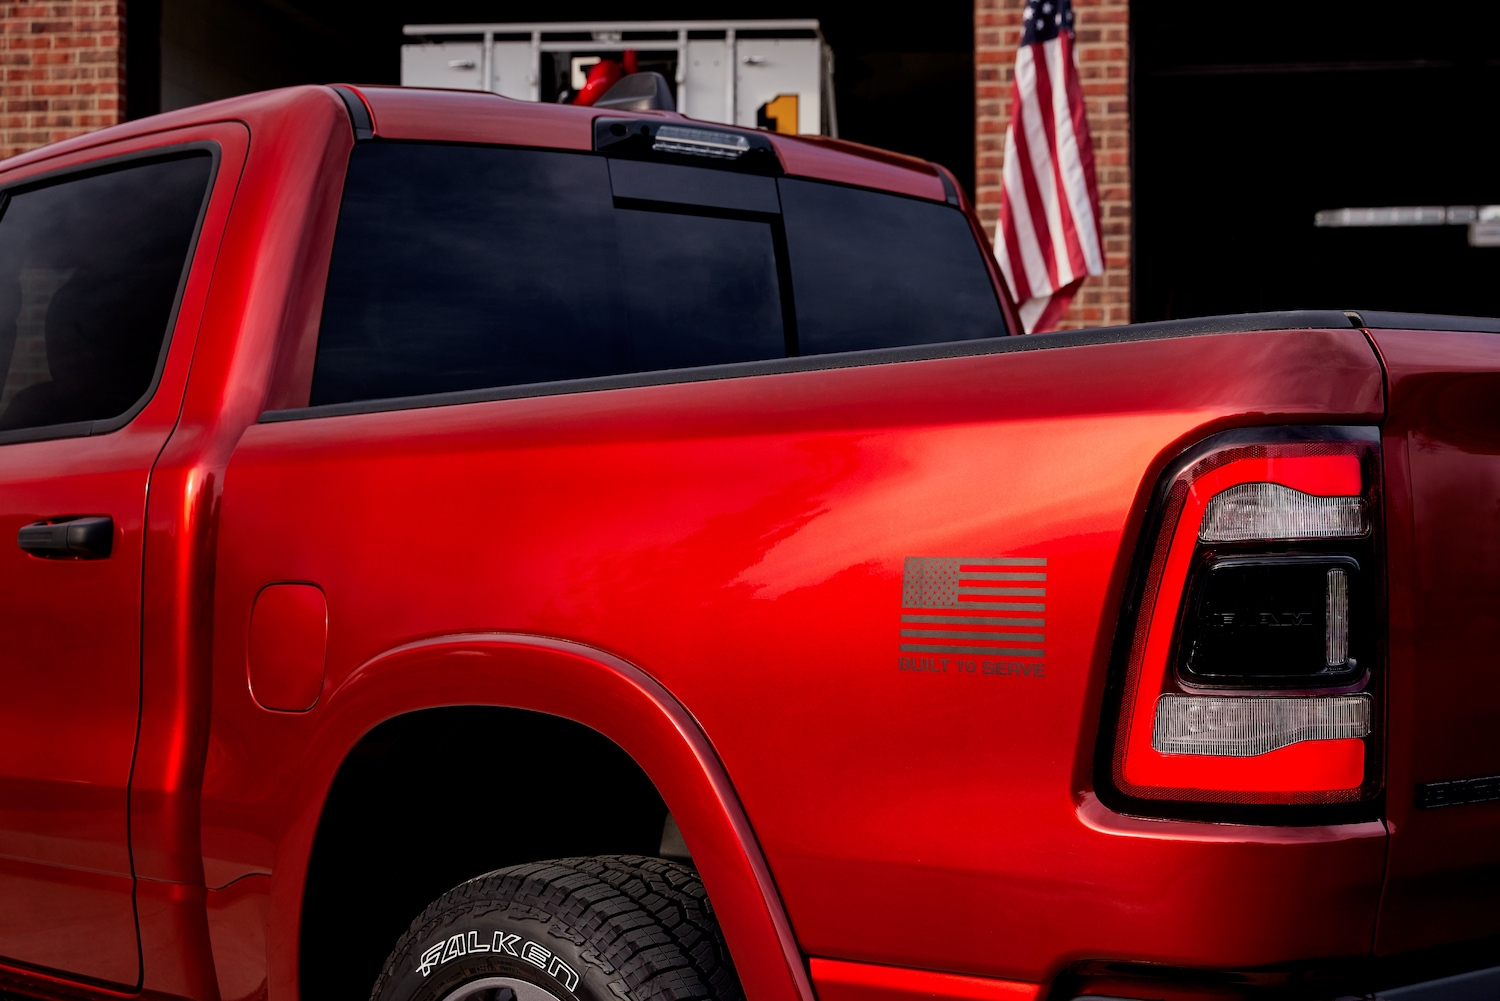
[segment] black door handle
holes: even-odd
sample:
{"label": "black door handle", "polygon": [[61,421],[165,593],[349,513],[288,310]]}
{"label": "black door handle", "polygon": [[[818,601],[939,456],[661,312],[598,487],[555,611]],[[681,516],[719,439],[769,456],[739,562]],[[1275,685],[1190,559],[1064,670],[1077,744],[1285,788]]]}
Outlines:
{"label": "black door handle", "polygon": [[18,535],[18,545],[24,551],[38,557],[57,558],[105,559],[111,555],[113,538],[113,522],[109,516],[97,517],[81,517],[62,520],[36,522],[22,527]]}

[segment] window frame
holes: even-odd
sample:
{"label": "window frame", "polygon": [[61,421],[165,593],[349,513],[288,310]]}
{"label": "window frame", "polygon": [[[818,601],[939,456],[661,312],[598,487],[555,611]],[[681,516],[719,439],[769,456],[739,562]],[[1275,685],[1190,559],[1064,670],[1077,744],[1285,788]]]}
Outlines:
{"label": "window frame", "polygon": [[206,152],[210,160],[208,177],[190,238],[152,376],[142,394],[130,408],[114,418],[49,425],[0,431],[0,446],[16,443],[95,436],[111,433],[129,425],[150,403],[160,386],[175,333],[183,299],[202,235],[205,221],[218,178],[223,157],[221,145],[216,140],[202,139],[122,153],[27,176],[0,187],[0,227],[14,196],[120,169],[124,165],[179,159]]}
{"label": "window frame", "polygon": [[[939,201],[891,190],[797,174],[797,179],[948,207],[964,217],[992,285],[1005,334],[968,340],[801,355],[790,261],[778,183],[776,213],[701,205],[695,203],[615,195],[611,179],[610,199],[615,208],[766,222],[771,224],[788,357],[415,395],[262,410],[257,424],[411,410],[629,388],[683,384],[793,372],[830,370],[900,362],[990,354],[1023,349],[1014,335],[997,272],[981,240],[982,234],[961,201],[953,197]],[[372,138],[358,140],[349,154],[366,144],[444,146],[524,150],[594,156],[609,161],[642,159],[595,149],[564,148],[510,143]],[[687,165],[697,169],[737,172],[723,165],[709,162]],[[317,331],[310,336],[314,358],[321,333],[321,306]],[[776,181],[785,176],[779,169],[769,174],[754,173]],[[341,184],[337,217],[343,216],[344,188]],[[314,377],[315,360],[306,378],[309,391]]]}

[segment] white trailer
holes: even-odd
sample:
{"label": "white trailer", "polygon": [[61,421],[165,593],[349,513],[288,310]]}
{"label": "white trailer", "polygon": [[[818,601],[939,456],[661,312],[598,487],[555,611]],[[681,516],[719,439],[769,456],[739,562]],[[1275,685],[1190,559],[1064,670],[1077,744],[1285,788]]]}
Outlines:
{"label": "white trailer", "polygon": [[617,58],[628,48],[637,51],[643,69],[660,69],[673,88],[677,110],[696,119],[737,125],[769,127],[781,132],[838,135],[832,83],[833,56],[816,19],[776,20],[614,21],[526,23],[413,24],[402,29],[413,40],[402,47],[402,85],[488,91],[525,101],[555,100],[562,90],[579,90],[590,66],[602,57]]}

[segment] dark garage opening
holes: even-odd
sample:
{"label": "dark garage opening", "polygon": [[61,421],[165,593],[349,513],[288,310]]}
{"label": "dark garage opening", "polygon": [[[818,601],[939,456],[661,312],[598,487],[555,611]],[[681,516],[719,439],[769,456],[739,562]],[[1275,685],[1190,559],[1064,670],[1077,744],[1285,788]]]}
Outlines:
{"label": "dark garage opening", "polygon": [[1132,8],[1135,195],[1136,207],[1134,318],[1141,321],[1229,312],[1308,307],[1359,308],[1500,316],[1500,248],[1471,248],[1466,226],[1315,229],[1316,211],[1349,207],[1500,204],[1500,170],[1495,161],[1500,103],[1500,5],[1472,0],[1437,7],[1374,5],[1346,0],[1292,7],[1170,3],[1165,0],[1136,0]]}

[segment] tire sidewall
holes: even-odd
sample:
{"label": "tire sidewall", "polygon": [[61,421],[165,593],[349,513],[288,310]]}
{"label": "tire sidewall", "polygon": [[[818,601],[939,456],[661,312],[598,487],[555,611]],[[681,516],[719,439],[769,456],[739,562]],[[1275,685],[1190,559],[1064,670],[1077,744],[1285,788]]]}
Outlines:
{"label": "tire sidewall", "polygon": [[372,995],[372,1001],[439,1001],[465,983],[486,977],[509,976],[537,985],[563,1001],[620,1001],[609,985],[614,979],[584,942],[574,942],[555,933],[553,923],[508,915],[503,908],[480,913],[462,912],[444,916],[411,936],[395,955]]}

